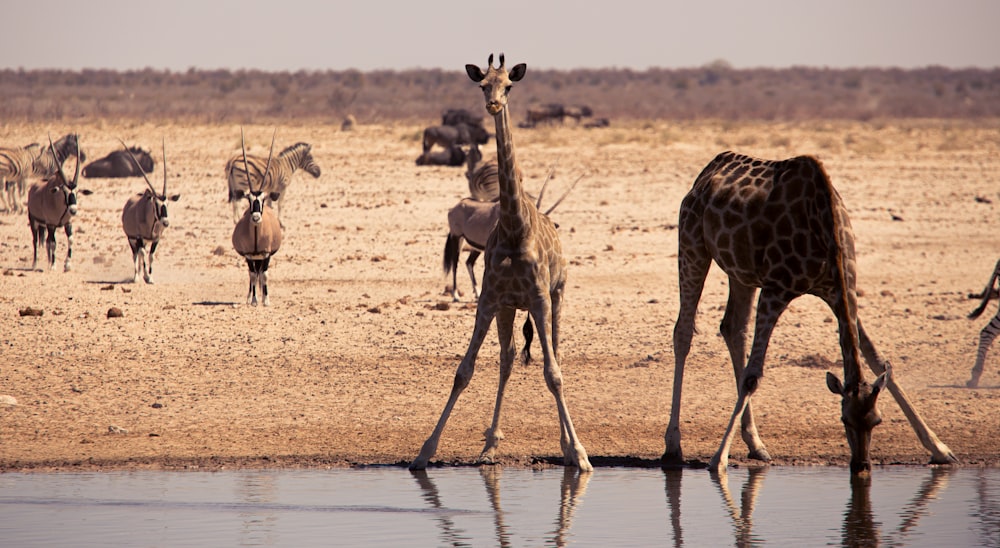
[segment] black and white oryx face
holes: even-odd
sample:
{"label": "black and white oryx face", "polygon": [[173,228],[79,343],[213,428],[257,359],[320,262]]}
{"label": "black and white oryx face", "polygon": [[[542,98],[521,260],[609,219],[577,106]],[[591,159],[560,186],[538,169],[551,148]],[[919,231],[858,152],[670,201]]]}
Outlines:
{"label": "black and white oryx face", "polygon": [[[78,206],[77,195],[78,191],[76,183],[67,182],[62,178],[61,174],[57,173],[50,180],[49,191],[57,197],[54,203],[60,202],[64,205],[65,209],[62,215],[75,216],[78,211]],[[80,189],[79,194],[88,195],[92,193],[89,189]]]}
{"label": "black and white oryx face", "polygon": [[152,202],[152,210],[154,218],[154,222],[160,223],[164,228],[169,227],[169,220],[167,208],[167,201],[178,201],[180,195],[167,196],[166,194],[156,194],[150,190],[145,190],[144,198]]}
{"label": "black and white oryx face", "polygon": [[242,193],[247,199],[249,203],[249,210],[251,217],[251,221],[255,224],[261,223],[263,209],[265,206],[265,200],[272,202],[277,201],[281,194],[277,192],[264,193],[263,191],[252,191],[248,193],[241,191],[237,191],[237,193]]}

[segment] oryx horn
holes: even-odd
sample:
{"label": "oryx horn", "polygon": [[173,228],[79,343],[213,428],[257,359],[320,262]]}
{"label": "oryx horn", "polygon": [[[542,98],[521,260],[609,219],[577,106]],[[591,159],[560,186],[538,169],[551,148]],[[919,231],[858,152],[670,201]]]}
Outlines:
{"label": "oryx horn", "polygon": [[574,182],[566,192],[544,213],[547,215],[553,211],[569,194],[577,184],[585,175],[580,175]]}
{"label": "oryx horn", "polygon": [[[122,145],[124,149],[130,156],[135,166],[139,171],[143,177],[154,197],[156,197],[155,189],[147,176],[145,172],[142,168],[137,159],[129,148],[123,140],[119,139],[119,141]],[[164,187],[166,183],[166,174],[164,170],[164,179],[165,177]]]}

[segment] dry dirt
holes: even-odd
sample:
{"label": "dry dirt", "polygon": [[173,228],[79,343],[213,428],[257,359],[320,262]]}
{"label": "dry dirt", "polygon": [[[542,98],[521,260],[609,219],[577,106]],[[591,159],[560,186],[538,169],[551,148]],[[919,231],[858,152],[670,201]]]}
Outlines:
{"label": "dry dirt", "polygon": [[[299,171],[284,203],[285,244],[270,264],[271,307],[246,306],[247,270],[231,246],[231,209],[225,202],[224,161],[240,146],[238,125],[85,122],[74,126],[3,125],[3,144],[22,144],[76,130],[93,159],[113,150],[119,138],[158,150],[161,137],[167,141],[170,192],[182,193],[156,257],[154,285],[131,282],[132,265],[119,214],[127,196],[144,188],[141,180],[88,179],[75,227],[74,269],[64,274],[65,237],[58,235],[57,271],[32,272],[30,233],[25,215],[0,214],[0,395],[16,398],[17,405],[0,404],[0,470],[335,466],[406,463],[416,455],[442,410],[474,323],[468,276],[458,275],[465,302],[451,304],[441,266],[447,210],[467,192],[462,169],[415,167],[421,126],[363,125],[348,133],[331,124],[279,126],[278,147],[308,141],[324,174],[317,180]],[[568,126],[514,132],[527,189],[536,191],[549,168],[556,168],[547,200],[554,200],[579,174],[587,175],[555,213],[570,267],[562,327],[561,360],[570,412],[595,465],[654,464],[662,452],[673,377],[672,330],[677,309],[675,221],[681,199],[705,163],[725,148],[773,159],[815,153],[824,164],[851,211],[857,242],[861,315],[879,350],[894,362],[896,377],[937,434],[966,465],[1000,465],[1000,364],[990,359],[979,390],[965,389],[981,329],[996,305],[976,322],[965,319],[999,255],[994,235],[1000,232],[1000,125],[996,122],[811,122],[792,125],[654,122],[595,131]],[[845,464],[847,453],[836,397],[825,388],[824,372],[841,368],[834,317],[817,298],[806,297],[792,303],[776,330],[755,404],[760,431],[777,464]],[[682,413],[685,457],[705,461],[716,449],[736,396],[726,348],[716,333],[726,299],[726,278],[713,267],[701,304],[696,338],[688,363]],[[508,465],[545,465],[560,460],[556,410],[537,363],[515,367],[506,401],[501,461]],[[478,372],[457,405],[435,459],[445,463],[474,463],[495,398],[498,347],[492,334],[480,353]],[[928,458],[896,405],[888,396],[880,402],[886,421],[875,431],[873,456],[878,463],[925,463]],[[265,154],[272,127],[246,126],[251,152]],[[732,463],[743,464],[744,446],[735,442]],[[19,316],[27,306],[43,310],[42,317]],[[124,311],[121,318],[106,317],[112,306]],[[159,158],[153,181],[163,180]]]}

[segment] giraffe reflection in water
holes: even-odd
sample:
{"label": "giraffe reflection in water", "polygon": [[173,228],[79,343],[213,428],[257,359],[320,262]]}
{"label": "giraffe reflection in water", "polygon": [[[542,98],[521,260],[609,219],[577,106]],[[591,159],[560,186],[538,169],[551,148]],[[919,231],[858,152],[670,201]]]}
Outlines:
{"label": "giraffe reflection in water", "polygon": [[[572,468],[565,468],[560,484],[560,502],[557,516],[554,523],[555,528],[549,535],[545,544],[560,547],[568,545],[570,540],[569,532],[575,512],[584,496],[592,474],[588,473],[578,473]],[[505,516],[501,503],[501,483],[503,468],[499,466],[480,466],[479,470],[492,511],[497,544],[503,548],[514,546],[511,540],[514,536],[505,520]],[[442,501],[441,492],[425,470],[410,470],[422,492],[424,498],[434,510],[444,510],[449,507]],[[437,519],[441,534],[442,544],[453,546],[465,545],[468,539],[463,536],[463,530],[458,527],[450,514],[443,511]]]}

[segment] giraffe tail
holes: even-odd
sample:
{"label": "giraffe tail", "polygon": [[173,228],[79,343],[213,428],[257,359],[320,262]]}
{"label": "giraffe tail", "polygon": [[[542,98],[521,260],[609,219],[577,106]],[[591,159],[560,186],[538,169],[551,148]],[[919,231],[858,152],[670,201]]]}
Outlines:
{"label": "giraffe tail", "polygon": [[982,300],[980,304],[976,309],[969,313],[968,318],[973,319],[978,318],[983,312],[987,306],[992,296],[995,283],[998,277],[1000,277],[1000,261],[998,261],[990,278],[988,283],[982,293]]}

